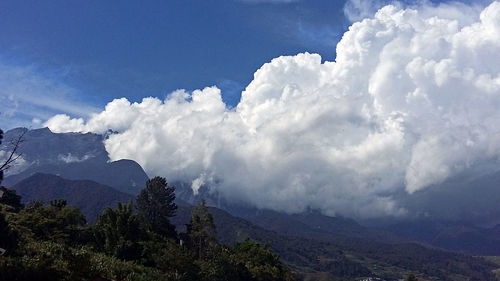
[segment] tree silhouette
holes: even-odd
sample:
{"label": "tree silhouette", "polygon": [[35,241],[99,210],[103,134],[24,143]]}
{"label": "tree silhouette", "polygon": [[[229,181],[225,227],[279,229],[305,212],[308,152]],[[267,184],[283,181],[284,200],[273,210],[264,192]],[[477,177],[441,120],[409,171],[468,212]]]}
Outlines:
{"label": "tree silhouette", "polygon": [[174,216],[177,210],[177,206],[174,201],[175,199],[175,188],[168,185],[165,178],[160,177],[156,177],[147,181],[145,189],[142,190],[136,200],[138,213],[142,216],[154,232],[169,237],[175,238],[176,236],[175,226],[170,223],[170,218]]}
{"label": "tree silhouette", "polygon": [[142,248],[139,242],[145,237],[145,230],[142,226],[140,217],[132,212],[132,201],[126,204],[118,203],[117,209],[106,208],[99,217],[93,229],[94,237],[99,250],[122,259],[131,260],[139,258]]}
{"label": "tree silhouette", "polygon": [[[14,139],[10,142],[11,148],[10,152],[7,157],[1,165],[0,163],[0,184],[3,179],[3,175],[5,170],[9,169],[12,163],[16,161],[21,155],[22,154],[16,154],[20,146],[20,145],[24,140],[24,135],[26,134],[27,130],[23,130],[23,131],[18,137]],[[3,132],[0,128],[0,145],[2,144],[3,138]]]}
{"label": "tree silhouette", "polygon": [[418,279],[414,274],[410,274],[410,276],[409,274],[405,280],[406,281],[418,281]]}
{"label": "tree silhouette", "polygon": [[192,248],[196,250],[198,254],[198,258],[202,258],[205,252],[210,245],[216,242],[215,233],[215,225],[212,216],[207,208],[205,200],[201,200],[197,206],[192,209],[191,216],[191,220],[187,227],[187,234],[189,239],[189,243]]}

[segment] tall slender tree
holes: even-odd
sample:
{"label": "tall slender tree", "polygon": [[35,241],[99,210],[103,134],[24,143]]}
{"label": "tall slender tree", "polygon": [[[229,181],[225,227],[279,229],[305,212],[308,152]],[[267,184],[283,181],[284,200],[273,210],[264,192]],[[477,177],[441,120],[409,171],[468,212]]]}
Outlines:
{"label": "tall slender tree", "polygon": [[174,201],[175,199],[175,187],[171,186],[168,186],[166,179],[161,177],[156,177],[146,182],[146,188],[141,191],[137,198],[137,208],[138,212],[145,220],[153,231],[167,237],[176,238],[177,234],[176,233],[175,226],[170,223],[170,218],[174,216],[177,210],[177,206]]}
{"label": "tall slender tree", "polygon": [[[3,132],[0,128],[0,145],[2,144],[3,136]],[[0,185],[3,179],[3,170],[0,170]]]}
{"label": "tall slender tree", "polygon": [[191,219],[190,224],[187,225],[187,233],[189,240],[190,246],[196,250],[198,254],[198,258],[203,258],[205,252],[210,246],[216,242],[215,231],[215,226],[213,218],[209,211],[207,206],[205,200],[201,200],[196,207],[193,208],[191,214]]}
{"label": "tall slender tree", "polygon": [[106,208],[98,218],[96,223],[93,227],[94,238],[98,249],[99,250],[125,260],[131,260],[139,258],[142,250],[142,247],[139,242],[145,239],[145,230],[142,226],[140,217],[136,214],[133,213],[132,201],[126,204],[118,203],[117,209]]}

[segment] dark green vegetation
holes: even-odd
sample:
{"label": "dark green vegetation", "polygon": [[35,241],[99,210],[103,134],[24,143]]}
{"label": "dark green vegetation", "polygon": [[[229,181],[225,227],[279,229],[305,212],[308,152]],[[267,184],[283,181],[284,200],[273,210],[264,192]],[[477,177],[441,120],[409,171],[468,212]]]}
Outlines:
{"label": "dark green vegetation", "polygon": [[278,256],[265,246],[247,239],[230,246],[226,246],[218,242],[214,236],[215,228],[211,215],[204,203],[194,208],[187,232],[179,235],[168,219],[175,214],[176,206],[173,202],[175,198],[173,191],[162,178],[155,178],[147,182],[147,187],[136,201],[141,202],[145,196],[154,201],[158,200],[157,204],[141,205],[139,213],[134,212],[133,202],[118,204],[117,208],[106,208],[98,218],[94,225],[88,225],[84,216],[78,208],[69,206],[65,200],[53,200],[47,205],[39,201],[32,201],[23,206],[20,197],[13,191],[2,187],[0,201],[0,248],[7,250],[0,258],[0,280],[12,281],[21,280],[92,280],[98,277],[118,280],[296,280],[294,274],[283,265]]}

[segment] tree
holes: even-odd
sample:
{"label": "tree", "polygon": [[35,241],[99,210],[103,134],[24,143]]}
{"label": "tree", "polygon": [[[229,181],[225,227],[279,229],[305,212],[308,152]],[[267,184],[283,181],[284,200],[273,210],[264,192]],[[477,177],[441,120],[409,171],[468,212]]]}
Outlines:
{"label": "tree", "polygon": [[65,205],[61,207],[50,205],[45,205],[40,201],[35,201],[27,204],[25,208],[21,211],[17,217],[16,222],[18,226],[23,228],[22,232],[35,238],[39,241],[49,241],[67,244],[78,244],[79,236],[83,227],[85,227],[86,223],[85,217],[81,212],[79,208]]}
{"label": "tree", "polygon": [[64,199],[55,199],[50,201],[50,206],[52,206],[58,209],[59,210],[60,210],[67,205],[67,201]]}
{"label": "tree", "polygon": [[195,263],[195,254],[185,247],[181,246],[178,242],[173,239],[156,234],[150,232],[150,240],[142,243],[144,246],[142,261],[147,265],[157,268],[169,276],[168,280],[199,280],[196,275],[199,270],[198,266]]}
{"label": "tree", "polygon": [[205,200],[201,200],[197,206],[192,209],[191,216],[191,220],[187,227],[187,234],[189,239],[189,243],[192,248],[196,250],[198,254],[198,258],[202,259],[207,248],[216,242],[215,233],[215,225],[212,216],[207,208]]}
{"label": "tree", "polygon": [[[21,155],[22,154],[16,154],[20,146],[20,145],[24,140],[24,135],[26,134],[27,130],[23,130],[23,131],[18,137],[14,139],[10,142],[11,148],[10,152],[5,160],[4,160],[3,164],[0,164],[0,184],[3,179],[3,177],[4,171],[10,168],[11,164],[17,160]],[[2,144],[3,136],[3,132],[0,128],[0,145]]]}
{"label": "tree", "polygon": [[418,281],[418,279],[414,274],[410,274],[410,276],[409,274],[405,280],[406,281]]}
{"label": "tree", "polygon": [[145,220],[153,231],[164,236],[175,238],[177,235],[175,230],[175,226],[170,223],[170,218],[174,216],[177,210],[177,206],[174,201],[175,199],[175,187],[169,186],[168,185],[165,178],[160,177],[156,177],[146,182],[146,188],[141,191],[137,198],[137,208],[138,212]]}
{"label": "tree", "polygon": [[[0,128],[0,145],[2,144],[3,136],[3,132]],[[3,170],[0,170],[0,184],[3,179]]]}
{"label": "tree", "polygon": [[243,241],[234,245],[232,248],[233,255],[232,256],[234,262],[241,264],[249,271],[253,279],[258,281],[277,280],[295,280],[295,277],[280,261],[279,255],[274,253],[268,249],[268,245],[262,245],[247,238]]}
{"label": "tree", "polygon": [[18,238],[17,233],[11,229],[8,222],[5,217],[4,213],[0,212],[0,248],[6,250],[6,255],[10,255],[12,251],[16,248]]}
{"label": "tree", "polygon": [[15,212],[19,212],[22,208],[23,206],[21,203],[21,196],[17,195],[17,191],[10,189],[8,189],[2,186],[0,186],[0,204],[4,204],[8,206],[9,206],[9,211]]}
{"label": "tree", "polygon": [[142,251],[142,246],[138,243],[143,240],[145,236],[145,230],[142,225],[140,217],[132,212],[132,201],[126,204],[118,203],[117,209],[106,208],[98,218],[96,223],[93,228],[96,245],[99,250],[112,255],[121,259],[129,260],[138,259]]}

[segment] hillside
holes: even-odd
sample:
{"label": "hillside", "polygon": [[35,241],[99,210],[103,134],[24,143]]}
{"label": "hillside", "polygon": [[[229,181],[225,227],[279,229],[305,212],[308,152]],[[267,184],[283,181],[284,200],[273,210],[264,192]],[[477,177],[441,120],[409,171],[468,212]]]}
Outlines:
{"label": "hillside", "polygon": [[21,181],[12,187],[22,198],[23,202],[28,202],[32,200],[42,200],[47,204],[50,200],[59,199],[66,199],[69,205],[79,207],[89,222],[94,222],[99,214],[108,206],[115,207],[118,202],[128,202],[132,197],[131,195],[118,191],[111,187],[88,180],[68,180],[54,175],[38,173]]}
{"label": "hillside", "polygon": [[[449,280],[496,280],[491,272],[497,266],[480,258],[430,248],[416,244],[409,243],[401,244],[386,244],[364,239],[352,238],[325,232],[321,237],[313,236],[306,237],[305,233],[316,233],[303,224],[296,224],[297,234],[303,233],[305,235],[285,235],[259,227],[243,219],[235,217],[224,211],[216,208],[210,208],[216,225],[218,239],[225,243],[232,244],[247,237],[269,244],[272,249],[281,255],[282,260],[308,280],[351,280],[356,277],[379,277],[389,280],[396,280],[413,272],[426,279]],[[177,216],[172,219],[180,231],[184,230],[184,226],[189,220],[190,207],[180,207]]]}

